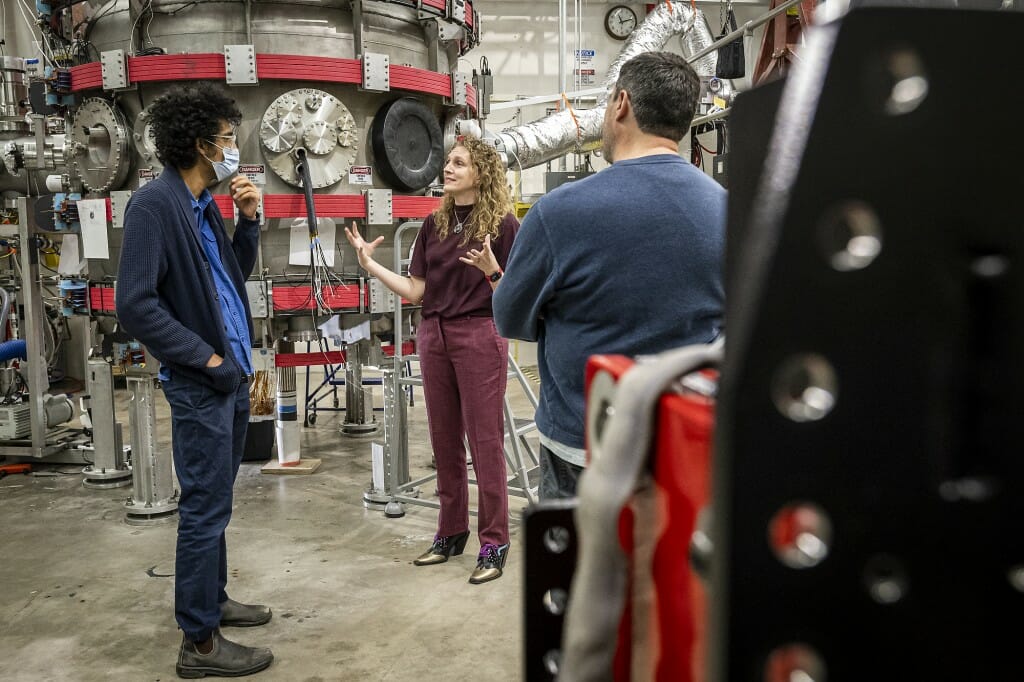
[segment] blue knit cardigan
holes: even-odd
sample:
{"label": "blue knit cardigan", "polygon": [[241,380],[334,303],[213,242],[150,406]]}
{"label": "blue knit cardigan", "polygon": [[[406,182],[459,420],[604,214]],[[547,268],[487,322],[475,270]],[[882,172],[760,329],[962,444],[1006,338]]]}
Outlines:
{"label": "blue knit cardigan", "polygon": [[[117,315],[122,328],[142,343],[154,357],[178,374],[222,392],[235,391],[241,379],[240,363],[231,354],[210,267],[204,252],[192,204],[193,196],[176,168],[167,167],[160,176],[134,193],[127,207],[115,298]],[[223,264],[243,303],[251,339],[254,331],[244,283],[256,264],[259,234],[259,219],[239,218],[232,239],[228,234],[216,203],[211,201],[204,213],[217,238]],[[225,358],[217,368],[207,368],[206,363],[215,352]]]}

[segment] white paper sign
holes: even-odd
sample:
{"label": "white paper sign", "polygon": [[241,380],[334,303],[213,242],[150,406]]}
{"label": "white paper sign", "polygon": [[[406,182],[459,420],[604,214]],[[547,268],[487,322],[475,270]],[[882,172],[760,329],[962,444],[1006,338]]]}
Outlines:
{"label": "white paper sign", "polygon": [[109,259],[109,254],[107,231],[107,199],[84,199],[77,201],[80,222],[84,258]]}
{"label": "white paper sign", "polygon": [[[289,252],[289,264],[296,265],[310,265],[311,246],[306,218],[298,218],[292,224],[290,229]],[[329,218],[317,218],[319,245],[323,250],[326,263],[328,267],[334,267],[334,262],[336,227],[334,221]]]}
{"label": "white paper sign", "polygon": [[138,174],[138,187],[140,188],[149,182],[155,179],[155,174],[152,168],[148,169],[139,169]]}
{"label": "white paper sign", "polygon": [[274,349],[260,348],[253,348],[251,352],[253,371],[274,371],[276,368],[275,361],[276,353]]}
{"label": "white paper sign", "polygon": [[374,441],[371,445],[371,470],[373,486],[375,490],[384,490],[384,454],[383,445]]}
{"label": "white paper sign", "polygon": [[342,330],[342,341],[346,344],[354,344],[362,340],[366,340],[371,339],[369,319],[355,326],[348,328]]}
{"label": "white paper sign", "polygon": [[65,234],[62,241],[58,270],[61,275],[77,275],[81,273],[85,264],[80,254],[81,252],[79,240],[77,234]]}
{"label": "white paper sign", "polygon": [[367,340],[371,338],[369,320],[368,320],[349,328],[342,328],[339,323],[340,319],[338,315],[334,315],[319,327],[324,337],[334,340],[337,345],[349,345],[354,344],[362,340]]}

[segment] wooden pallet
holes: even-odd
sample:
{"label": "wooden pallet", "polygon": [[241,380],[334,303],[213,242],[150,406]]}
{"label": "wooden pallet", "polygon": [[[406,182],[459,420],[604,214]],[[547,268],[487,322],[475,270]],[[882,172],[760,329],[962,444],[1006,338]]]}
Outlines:
{"label": "wooden pallet", "polygon": [[320,467],[322,460],[315,458],[302,458],[297,464],[289,466],[283,466],[276,460],[272,460],[261,467],[261,473],[266,474],[289,475],[299,475],[312,474]]}

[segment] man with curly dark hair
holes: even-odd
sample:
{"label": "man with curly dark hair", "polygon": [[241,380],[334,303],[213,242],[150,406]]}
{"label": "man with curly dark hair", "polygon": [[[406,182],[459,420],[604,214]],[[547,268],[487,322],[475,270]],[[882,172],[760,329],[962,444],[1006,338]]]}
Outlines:
{"label": "man with curly dark hair", "polygon": [[[171,409],[173,458],[180,486],[175,582],[175,614],[184,635],[176,668],[180,677],[243,676],[266,669],[274,658],[269,649],[239,645],[221,636],[221,626],[260,626],[272,618],[266,606],[241,604],[228,597],[225,531],[231,516],[233,485],[240,465],[249,415],[249,380],[253,372],[251,357],[252,321],[244,283],[257,262],[260,192],[246,177],[237,175],[239,156],[235,130],[243,115],[221,88],[202,82],[173,88],[153,103],[151,119],[158,157],[166,166],[160,177],[136,191],[127,208],[115,303],[120,324],[161,362],[160,377]],[[239,214],[231,237],[209,188],[230,178],[229,191]]]}

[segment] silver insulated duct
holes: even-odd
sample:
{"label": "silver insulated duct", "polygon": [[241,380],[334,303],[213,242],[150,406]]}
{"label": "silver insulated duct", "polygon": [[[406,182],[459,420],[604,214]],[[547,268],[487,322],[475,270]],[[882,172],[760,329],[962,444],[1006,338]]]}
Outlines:
{"label": "silver insulated duct", "polygon": [[[702,12],[680,2],[674,2],[670,7],[665,3],[659,4],[633,33],[620,53],[609,68],[598,105],[591,109],[572,112],[564,110],[531,123],[503,130],[497,137],[508,155],[510,167],[519,166],[524,169],[536,166],[600,140],[607,98],[617,82],[621,67],[630,59],[642,53],[663,49],[673,36],[680,35],[683,54],[687,56],[696,54],[712,44],[714,40]],[[692,64],[699,76],[714,76],[718,52],[713,51]]]}

